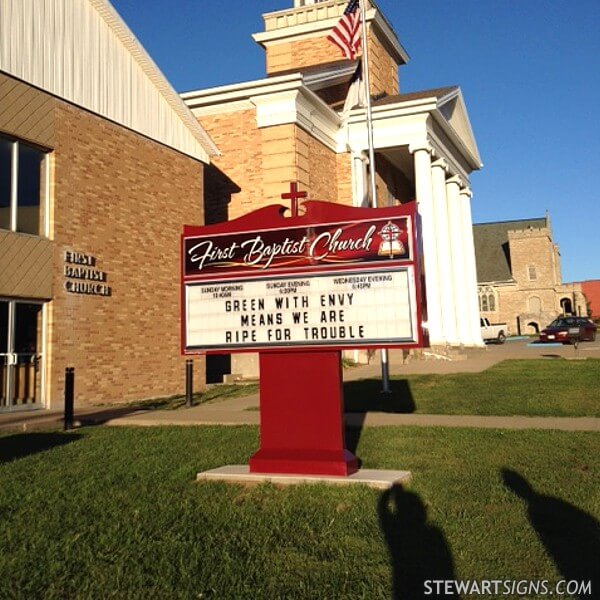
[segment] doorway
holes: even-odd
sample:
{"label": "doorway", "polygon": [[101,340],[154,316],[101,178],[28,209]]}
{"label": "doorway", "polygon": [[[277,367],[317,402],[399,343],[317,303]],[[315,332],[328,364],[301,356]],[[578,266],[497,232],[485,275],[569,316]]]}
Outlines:
{"label": "doorway", "polygon": [[42,407],[42,356],[43,304],[0,299],[0,411]]}

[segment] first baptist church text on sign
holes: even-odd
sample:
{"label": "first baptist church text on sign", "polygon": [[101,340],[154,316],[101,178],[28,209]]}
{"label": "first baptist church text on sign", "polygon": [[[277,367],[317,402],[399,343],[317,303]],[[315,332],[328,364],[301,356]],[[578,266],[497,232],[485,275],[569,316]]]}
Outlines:
{"label": "first baptist church text on sign", "polygon": [[392,346],[413,347],[422,346],[419,260],[417,254],[414,205],[377,209],[351,208],[320,201],[304,202],[305,214],[284,218],[282,206],[272,205],[228,223],[201,227],[186,226],[182,238],[182,262],[183,348],[185,353],[228,351],[253,351],[271,348],[316,348],[320,347],[353,348]]}

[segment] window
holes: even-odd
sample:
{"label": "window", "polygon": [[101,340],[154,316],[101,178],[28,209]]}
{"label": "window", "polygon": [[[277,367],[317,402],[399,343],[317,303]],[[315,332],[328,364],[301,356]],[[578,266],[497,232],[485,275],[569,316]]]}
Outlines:
{"label": "window", "polygon": [[0,228],[18,232],[39,235],[45,235],[44,204],[43,200],[46,174],[44,152],[21,141],[15,141],[0,137]]}
{"label": "window", "polygon": [[11,180],[12,158],[12,150],[13,144],[8,140],[0,137],[0,229],[11,229]]}
{"label": "window", "polygon": [[536,267],[532,265],[528,266],[528,276],[530,281],[533,281],[537,279]]}
{"label": "window", "polygon": [[488,305],[488,299],[487,295],[483,295],[482,297],[481,295],[481,310],[483,311],[487,311],[489,310]]}
{"label": "window", "polygon": [[479,307],[481,312],[495,312],[497,309],[496,294],[494,290],[491,286],[485,286],[479,288],[478,292],[479,300]]}

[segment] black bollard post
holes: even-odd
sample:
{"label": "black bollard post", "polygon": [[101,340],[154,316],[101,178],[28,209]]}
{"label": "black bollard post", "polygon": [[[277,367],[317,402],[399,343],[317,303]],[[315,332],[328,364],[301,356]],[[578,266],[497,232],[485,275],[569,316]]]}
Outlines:
{"label": "black bollard post", "polygon": [[193,360],[187,358],[186,363],[186,407],[192,407],[193,395]]}
{"label": "black bollard post", "polygon": [[65,380],[64,403],[64,429],[65,431],[73,428],[74,418],[74,367],[67,367],[65,370]]}

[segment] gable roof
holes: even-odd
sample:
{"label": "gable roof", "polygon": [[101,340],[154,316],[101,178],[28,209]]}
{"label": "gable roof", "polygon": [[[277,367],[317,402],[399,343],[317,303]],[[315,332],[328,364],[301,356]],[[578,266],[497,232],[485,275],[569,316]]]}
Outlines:
{"label": "gable roof", "polygon": [[373,101],[372,106],[379,106],[430,98],[435,98],[439,100],[460,89],[458,86],[447,86],[449,87],[444,87],[414,92],[398,94],[396,95],[388,95]]}
{"label": "gable roof", "polygon": [[423,104],[431,104],[432,115],[437,123],[446,129],[452,131],[460,145],[464,148],[473,168],[478,169],[482,167],[480,155],[472,129],[460,87],[456,86],[447,86],[420,91],[387,96],[376,100],[372,104],[375,111],[378,107],[383,110],[408,103]]}
{"label": "gable roof", "polygon": [[478,224],[473,224],[473,231],[477,271],[477,283],[506,282],[513,280],[511,266],[508,236],[508,231],[522,230],[530,228],[539,229],[547,226],[547,218],[538,218]]}
{"label": "gable roof", "polygon": [[113,7],[108,0],[44,0],[0,0],[0,70],[66,101],[90,111],[203,162],[209,162],[209,156],[218,154],[217,148]]}

